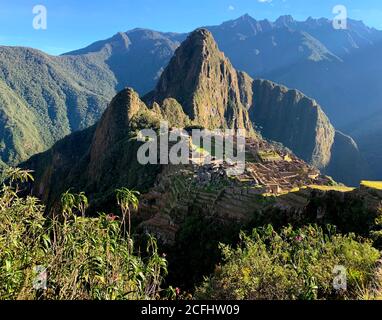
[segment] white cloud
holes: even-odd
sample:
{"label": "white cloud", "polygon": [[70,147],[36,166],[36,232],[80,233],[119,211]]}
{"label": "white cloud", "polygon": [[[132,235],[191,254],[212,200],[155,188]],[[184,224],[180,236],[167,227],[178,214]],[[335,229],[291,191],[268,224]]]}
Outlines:
{"label": "white cloud", "polygon": [[273,1],[271,0],[257,0],[258,2],[263,3],[269,3]]}
{"label": "white cloud", "polygon": [[236,9],[235,8],[233,5],[229,5],[228,10],[232,11]]}

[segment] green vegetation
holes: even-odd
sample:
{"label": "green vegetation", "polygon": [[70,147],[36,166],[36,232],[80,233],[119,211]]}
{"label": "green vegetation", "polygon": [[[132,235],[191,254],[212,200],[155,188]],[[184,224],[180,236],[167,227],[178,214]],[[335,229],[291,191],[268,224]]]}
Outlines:
{"label": "green vegetation", "polygon": [[356,189],[354,188],[345,186],[337,185],[330,186],[318,185],[309,185],[308,187],[312,189],[320,190],[325,191],[330,191],[347,192],[353,191]]}
{"label": "green vegetation", "polygon": [[[114,215],[101,213],[95,218],[89,218],[88,199],[84,193],[71,193],[69,189],[61,197],[61,206],[55,208],[50,217],[44,216],[44,206],[32,196],[20,197],[21,186],[33,179],[30,171],[11,168],[3,171],[1,178],[3,184],[0,195],[0,299],[147,299],[174,298],[174,291],[171,286],[167,291],[161,288],[168,269],[167,261],[159,253],[156,241],[150,236],[136,248],[131,233],[131,213],[137,209],[139,203],[137,191],[123,188],[116,190],[115,197],[121,211],[121,219]],[[170,272],[166,280],[188,290],[196,287],[194,298],[199,299],[376,299],[382,297],[382,270],[378,262],[382,258],[375,242],[352,234],[339,234],[335,228],[330,226],[321,227],[304,222],[302,227],[281,227],[286,224],[277,220],[281,213],[264,213],[278,228],[270,226],[262,227],[265,223],[264,217],[245,224],[229,224],[217,222],[215,218],[203,215],[195,211],[188,214],[177,235],[175,247],[166,249],[170,254]],[[333,286],[333,269],[337,266],[345,266],[347,274],[347,291],[337,291]],[[379,228],[367,235],[377,241],[381,239]],[[382,226],[381,215],[375,218],[374,226]],[[343,222],[337,221],[347,233],[349,228]],[[273,198],[258,196],[265,201],[273,201]],[[366,226],[350,221],[365,230]],[[144,243],[147,251],[140,254]],[[239,230],[253,230],[251,234]],[[209,277],[202,282],[202,275]],[[196,233],[199,240],[194,242]]]}
{"label": "green vegetation", "polygon": [[366,187],[375,189],[382,190],[382,181],[361,181],[361,186],[365,186]]}
{"label": "green vegetation", "polygon": [[95,123],[98,119],[115,93],[116,81],[113,74],[106,66],[101,59],[97,60],[89,57],[79,57],[75,59],[68,57],[53,57],[34,49],[15,47],[0,47],[0,119],[0,159],[10,165],[15,165],[35,154],[51,147],[53,143],[74,131],[84,129]]}
{"label": "green vegetation", "polygon": [[73,194],[68,191],[70,190],[68,190],[61,196],[62,212],[64,217],[67,218],[73,214],[73,208],[77,209],[81,214],[82,217],[85,217],[85,212],[88,207],[89,206],[87,197],[86,197],[84,192],[80,192],[79,194]]}
{"label": "green vegetation", "polygon": [[38,118],[34,112],[29,107],[25,101],[16,93],[9,88],[4,81],[0,78],[0,160],[8,164],[15,164],[22,160],[24,160],[36,153],[43,151],[46,147],[41,129],[38,125]]}
{"label": "green vegetation", "polygon": [[[214,274],[203,283],[196,291],[196,298],[205,299],[344,299],[378,298],[382,297],[382,278],[380,272],[377,268],[377,262],[380,257],[380,252],[372,247],[370,242],[358,239],[352,234],[344,236],[336,233],[333,227],[322,228],[315,226],[307,226],[300,229],[285,227],[278,234],[270,225],[263,228],[254,229],[251,235],[241,234],[241,244],[235,249],[225,245],[220,245],[224,258],[224,263],[217,268]],[[335,266],[342,266],[346,267],[347,285],[347,291],[336,291],[333,286],[333,270]]]}
{"label": "green vegetation", "polygon": [[282,159],[280,155],[276,152],[272,150],[260,150],[259,152],[258,150],[258,155],[261,159],[263,161],[281,161]]}
{"label": "green vegetation", "polygon": [[[0,198],[0,297],[7,299],[152,299],[160,297],[162,280],[167,273],[167,262],[158,252],[157,244],[151,236],[145,243],[144,234],[152,226],[163,241],[163,246],[169,245],[171,273],[167,279],[189,289],[200,283],[203,275],[212,275],[196,291],[196,298],[271,299],[319,299],[380,297],[380,285],[377,264],[380,254],[376,249],[381,238],[380,212],[366,202],[371,198],[351,197],[353,189],[342,186],[311,186],[312,190],[294,190],[278,197],[270,194],[254,197],[240,190],[256,179],[214,178],[200,189],[199,174],[192,169],[189,177],[175,178],[173,185],[161,184],[172,167],[139,164],[136,157],[141,142],[136,139],[137,131],[144,128],[159,128],[159,120],[168,120],[171,126],[190,127],[199,124],[209,128],[242,127],[252,131],[251,120],[260,123],[267,137],[284,142],[299,156],[323,169],[335,158],[337,145],[334,129],[317,104],[300,93],[267,81],[255,80],[237,72],[219,50],[208,31],[198,30],[177,51],[177,57],[162,74],[157,89],[141,99],[131,88],[123,90],[115,97],[97,125],[72,134],[55,144],[53,148],[23,164],[24,168],[34,168],[37,181],[33,188],[44,200],[48,210],[33,197],[19,197],[29,189],[30,172],[16,169],[7,170]],[[125,57],[124,48],[112,47],[122,41],[128,47],[127,34],[118,34],[101,57],[97,48],[92,55],[81,56],[49,57],[36,51],[27,49],[0,49],[0,91],[4,93],[0,99],[0,130],[5,138],[0,141],[0,165],[12,163],[45,149],[66,134],[93,124],[98,118],[115,90],[130,81],[128,69],[115,57],[109,57],[110,52],[119,52],[118,59]],[[344,264],[348,272],[348,292],[336,292],[332,287],[333,267]],[[281,157],[274,145],[258,153],[262,161],[295,161],[292,156]],[[153,191],[153,186],[158,187],[145,201],[146,212],[132,221],[132,214],[138,209],[140,192]],[[135,238],[147,246],[146,254],[141,255],[143,246],[135,246],[132,229],[135,223],[141,227]],[[35,279],[47,275],[47,289],[34,289]],[[322,229],[310,223],[337,225],[343,235],[336,234],[332,227]],[[269,114],[277,114],[288,122],[275,124],[269,121]],[[240,230],[247,231],[256,228],[250,237],[242,233],[242,244],[232,249],[239,241]],[[348,232],[373,238],[375,248],[367,241]],[[121,219],[114,215],[101,213],[118,211],[117,203],[121,212]],[[310,172],[306,165],[298,172],[304,176]],[[220,206],[215,204],[219,197],[228,201]],[[224,263],[212,274],[215,265],[221,263],[222,255]],[[232,185],[235,189],[224,194],[227,185]],[[253,202],[248,213],[245,201]],[[201,145],[198,151],[205,154],[206,146]],[[85,193],[91,196],[91,207]],[[31,145],[25,144],[26,139],[33,141]],[[346,154],[354,154],[352,147]],[[316,190],[342,192],[320,192]]]}
{"label": "green vegetation", "polygon": [[171,98],[166,98],[163,102],[161,106],[161,113],[163,117],[168,123],[170,127],[181,128],[189,126],[191,122],[189,118],[184,112],[182,107],[176,100]]}
{"label": "green vegetation", "polygon": [[117,202],[120,207],[122,211],[122,223],[124,230],[124,234],[126,234],[126,213],[128,216],[128,235],[131,236],[131,207],[133,210],[137,210],[139,202],[138,197],[140,193],[139,192],[134,190],[130,190],[127,188],[116,189],[116,194]]}
{"label": "green vegetation", "polygon": [[[2,186],[0,197],[0,299],[151,299],[158,298],[161,291],[160,287],[163,277],[167,272],[167,261],[159,255],[155,239],[150,237],[147,243],[147,253],[145,257],[133,254],[133,242],[130,236],[124,237],[121,232],[121,223],[116,216],[101,213],[98,218],[85,218],[83,213],[88,201],[83,193],[76,195],[66,192],[62,197],[62,209],[51,218],[43,217],[44,207],[36,198],[28,196],[25,198],[19,197],[19,183],[28,181],[31,177],[30,172],[11,168],[2,176],[8,183]],[[123,211],[132,202],[125,197],[125,190],[119,199]],[[46,290],[44,286],[44,277],[46,277]],[[78,217],[75,213],[81,213]]]}

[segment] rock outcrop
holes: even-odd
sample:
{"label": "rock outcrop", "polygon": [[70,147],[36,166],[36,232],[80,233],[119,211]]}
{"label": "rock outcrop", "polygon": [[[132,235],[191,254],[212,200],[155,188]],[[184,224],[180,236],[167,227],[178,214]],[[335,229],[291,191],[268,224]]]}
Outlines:
{"label": "rock outcrop", "polygon": [[[230,127],[237,128],[246,128],[253,133],[253,126],[262,133],[265,138],[283,143],[301,158],[318,168],[333,175],[335,179],[345,183],[357,184],[362,174],[363,167],[359,165],[360,161],[353,160],[361,158],[356,144],[341,138],[337,133],[337,140],[334,148],[336,131],[318,103],[297,90],[292,90],[267,80],[254,80],[245,73],[236,71],[224,55],[219,50],[210,32],[204,29],[198,29],[190,35],[187,39],[176,51],[168,66],[163,73],[155,90],[148,94],[143,99],[149,106],[154,103],[163,104],[164,99],[174,98],[179,102],[185,112],[195,124],[210,128]],[[346,157],[339,156],[337,150],[346,149]],[[332,158],[332,152],[336,152],[336,156]]]}
{"label": "rock outcrop", "polygon": [[367,165],[362,159],[356,143],[352,138],[336,131],[330,121],[316,101],[306,96],[298,90],[291,90],[283,86],[267,80],[253,80],[253,104],[249,111],[251,121],[255,123],[257,129],[265,138],[280,142],[301,158],[318,168],[323,172],[332,176],[338,181],[351,185],[357,186],[363,176],[367,171]]}
{"label": "rock outcrop", "polygon": [[[306,223],[334,223],[347,232],[375,229],[374,222],[382,202],[380,195],[373,191],[355,190],[337,184],[330,178],[321,174],[317,167],[336,171],[344,168],[356,146],[352,140],[336,131],[316,102],[300,93],[264,80],[254,80],[244,73],[236,72],[214,44],[212,36],[206,30],[196,30],[179,49],[159,82],[157,89],[144,98],[146,105],[130,87],[122,90],[112,101],[98,123],[93,127],[70,135],[57,143],[49,150],[30,159],[22,166],[34,170],[35,181],[32,186],[33,193],[41,198],[51,213],[59,205],[61,194],[70,188],[72,192],[84,191],[89,198],[91,206],[86,214],[96,214],[99,210],[118,213],[114,190],[121,187],[133,188],[141,192],[138,214],[134,216],[134,229],[138,234],[153,233],[169,255],[171,269],[187,270],[191,280],[195,275],[208,274],[215,264],[214,253],[219,243],[236,239],[240,229],[271,223],[275,226]],[[267,138],[278,141],[293,150],[295,154],[280,144],[262,139],[259,135],[248,136],[245,142],[246,162],[244,171],[235,177],[227,177],[234,165],[214,159],[211,164],[203,164],[203,157],[209,157],[200,151],[200,161],[192,161],[188,164],[176,165],[171,164],[143,165],[137,162],[137,150],[143,144],[137,140],[137,129],[158,127],[159,120],[168,120],[171,127],[186,127],[198,124],[212,128],[230,127],[251,130],[255,124]],[[341,157],[346,152],[348,158]],[[346,169],[352,170],[353,164]]]}
{"label": "rock outcrop", "polygon": [[319,169],[325,168],[329,163],[331,159],[331,148],[334,142],[335,130],[321,108],[314,100],[310,99],[297,90],[290,90],[287,88],[266,80],[255,80],[253,83],[253,105],[250,110],[251,121],[254,121],[259,130],[266,138],[283,143],[287,147],[294,151],[301,158],[311,163]]}
{"label": "rock outcrop", "polygon": [[139,124],[144,122],[148,127],[154,128],[159,126],[160,114],[148,109],[136,93],[131,88],[127,88],[118,94],[112,101],[97,125],[83,131],[70,135],[57,143],[49,150],[33,157],[21,166],[35,170],[35,180],[33,192],[42,199],[49,207],[53,207],[58,203],[60,195],[70,187],[74,190],[83,190],[88,194],[93,205],[99,208],[113,202],[115,189],[123,186],[134,187],[141,190],[149,189],[153,184],[159,169],[156,165],[140,165],[136,157],[138,148],[142,143],[136,140],[134,131]]}
{"label": "rock outcrop", "polygon": [[[218,128],[243,128],[254,134],[253,123],[259,127],[266,138],[280,142],[294,151],[296,155],[317,168],[326,168],[331,162],[333,144],[335,140],[335,130],[317,103],[295,90],[291,90],[268,81],[251,79],[246,73],[237,72],[219,50],[212,36],[207,30],[198,29],[179,47],[160,79],[156,89],[142,99],[130,88],[124,89],[114,98],[98,123],[95,127],[68,137],[58,143],[50,150],[41,155],[37,155],[22,166],[36,170],[35,193],[45,199],[51,204],[56,202],[61,193],[72,187],[77,190],[87,192],[94,203],[101,205],[112,201],[115,189],[122,186],[137,188],[141,191],[147,191],[152,187],[157,175],[163,168],[159,165],[140,165],[137,160],[137,151],[142,142],[137,141],[135,130],[143,128],[158,128],[160,120],[169,120],[171,127],[185,127],[189,125],[199,125],[213,129]],[[312,168],[289,152],[280,151],[282,147],[265,142],[255,134],[248,136],[254,140],[247,142],[247,149],[254,145],[263,145],[257,151],[247,153],[250,159],[261,164],[253,169],[254,173],[246,178],[270,191],[275,192],[301,186],[305,183],[319,183],[319,172],[312,172]],[[265,162],[275,163],[272,170],[266,167]],[[304,179],[298,184],[293,183],[297,179]],[[337,156],[338,161],[348,161]],[[341,146],[341,140],[336,140]],[[337,144],[335,150],[340,150]],[[81,140],[76,144],[75,139]],[[280,171],[280,175],[273,175]]]}
{"label": "rock outcrop", "polygon": [[183,106],[183,110],[194,122],[207,128],[243,128],[252,130],[247,111],[248,90],[246,81],[247,76],[241,72],[237,72],[229,61],[219,49],[210,32],[205,29],[198,29],[192,33],[176,51],[169,64],[164,71],[154,91],[143,98],[149,105],[155,102],[161,104],[165,98],[174,98]]}

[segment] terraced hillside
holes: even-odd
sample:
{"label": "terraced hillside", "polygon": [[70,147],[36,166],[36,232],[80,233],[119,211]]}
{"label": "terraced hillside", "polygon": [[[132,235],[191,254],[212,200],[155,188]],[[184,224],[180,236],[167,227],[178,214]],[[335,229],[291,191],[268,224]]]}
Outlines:
{"label": "terraced hillside", "polygon": [[[301,94],[269,82],[252,80],[247,74],[237,72],[219,50],[207,30],[196,30],[177,51],[161,78],[157,88],[143,99],[131,88],[124,89],[115,96],[97,124],[87,129],[74,133],[59,141],[50,149],[29,159],[22,167],[34,170],[35,181],[30,185],[32,193],[40,198],[47,206],[47,214],[57,212],[62,194],[70,188],[74,192],[85,192],[90,202],[89,212],[105,211],[118,212],[115,206],[115,189],[123,187],[139,190],[141,194],[139,211],[134,215],[134,227],[139,237],[148,232],[155,234],[164,248],[168,248],[171,270],[182,270],[182,274],[190,275],[189,280],[193,284],[201,280],[193,278],[210,273],[217,260],[218,242],[234,243],[240,230],[269,223],[276,227],[288,224],[321,223],[332,223],[345,232],[367,233],[378,230],[375,219],[380,212],[382,198],[379,192],[365,187],[354,190],[338,184],[281,144],[265,140],[253,129],[251,117],[254,108],[272,109],[269,86],[283,95],[288,103],[279,102],[276,108],[288,108],[294,118],[310,115],[301,131],[309,143],[310,162],[330,160],[335,132],[317,104]],[[210,156],[203,145],[197,146],[189,139],[188,144],[197,154],[191,153],[188,164],[140,164],[137,158],[137,153],[143,142],[138,139],[140,129],[159,129],[162,120],[169,120],[170,132],[181,126],[185,137],[193,128],[208,127],[212,129],[243,129],[247,134],[245,145],[246,163],[243,171],[229,158],[224,161],[211,151]],[[175,76],[197,80],[192,91],[173,80]],[[207,158],[211,158],[210,164],[203,161]],[[255,96],[261,93],[261,99]]]}
{"label": "terraced hillside", "polygon": [[[150,191],[142,196],[141,200],[140,212],[145,221],[140,226],[154,234],[165,243],[174,244],[177,232],[190,212],[197,211],[205,216],[213,216],[216,221],[222,221],[247,222],[254,218],[254,214],[262,210],[270,204],[275,205],[277,196],[291,194],[289,202],[294,209],[298,208],[302,210],[307,203],[309,196],[296,195],[291,193],[308,185],[332,186],[334,182],[329,178],[320,174],[318,170],[307,164],[285,149],[275,144],[249,138],[246,141],[247,162],[243,173],[233,176],[229,174],[234,166],[228,165],[224,162],[216,160],[209,164],[203,165],[204,160],[181,166],[168,165],[163,167],[155,185]],[[288,202],[287,195],[277,204],[282,208],[286,207],[283,203]],[[264,154],[272,154],[272,157],[264,157]]]}

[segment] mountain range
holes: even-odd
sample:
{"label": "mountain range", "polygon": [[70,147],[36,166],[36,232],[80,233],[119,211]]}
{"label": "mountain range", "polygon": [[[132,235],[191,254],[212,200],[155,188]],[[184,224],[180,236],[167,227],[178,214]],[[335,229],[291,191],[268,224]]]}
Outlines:
{"label": "mountain range", "polygon": [[[160,165],[139,165],[136,155],[138,148],[142,143],[136,140],[136,130],[146,128],[158,128],[161,120],[170,121],[170,126],[182,127],[199,126],[213,130],[223,128],[245,129],[249,137],[256,141],[263,141],[252,124],[261,123],[272,138],[283,138],[284,145],[293,147],[295,155],[306,159],[316,167],[324,171],[334,167],[338,169],[346,167],[350,159],[331,156],[351,146],[351,142],[339,136],[317,103],[295,90],[290,90],[267,80],[254,80],[245,73],[235,70],[230,62],[219,49],[211,33],[205,29],[198,29],[189,35],[177,50],[162,74],[154,90],[141,98],[132,88],[126,88],[116,95],[97,124],[87,129],[72,134],[55,144],[51,149],[28,160],[23,166],[33,170],[35,176],[34,191],[44,202],[54,206],[62,193],[70,187],[85,191],[94,203],[101,203],[103,208],[113,197],[115,188],[126,186],[143,191],[149,190],[154,184],[156,176],[161,169]],[[350,154],[357,150],[352,148]]]}
{"label": "mountain range", "polygon": [[[115,203],[116,189],[126,187],[140,192],[139,205],[132,219],[137,243],[146,234],[154,235],[163,251],[169,255],[170,281],[178,286],[190,288],[202,280],[202,276],[211,273],[219,260],[218,243],[237,241],[237,231],[270,223],[276,228],[283,225],[313,223],[325,225],[334,223],[341,232],[356,232],[361,235],[380,229],[378,217],[382,194],[378,188],[363,186],[357,189],[343,186],[319,171],[318,166],[325,172],[329,168],[343,169],[350,160],[344,155],[355,150],[351,139],[337,132],[317,102],[300,92],[267,80],[253,79],[247,74],[234,68],[229,59],[220,50],[211,33],[206,29],[198,29],[191,33],[176,50],[152,91],[142,96],[131,88],[126,88],[116,94],[97,123],[83,130],[77,131],[60,140],[51,148],[30,158],[20,166],[33,170],[34,179],[25,190],[30,191],[46,205],[47,214],[60,215],[62,193],[68,190],[75,193],[84,191],[91,204],[85,215],[93,215],[97,212],[118,212]],[[140,129],[158,129],[162,120],[168,121],[170,127],[183,128],[189,133],[192,128],[207,127],[211,129],[230,128],[243,128],[248,133],[245,142],[246,161],[244,170],[234,176],[228,174],[233,164],[216,160],[204,164],[207,155],[203,152],[187,164],[140,164],[137,160],[137,151],[144,142],[137,138]],[[264,133],[285,139],[284,145],[291,144],[294,152],[279,143],[265,139],[257,131],[261,125]],[[298,157],[308,158],[310,164]],[[194,145],[190,136],[187,143]]]}
{"label": "mountain range", "polygon": [[[260,106],[270,106],[265,101],[284,101],[272,105],[273,110],[263,110],[259,107],[249,111],[248,120],[244,114],[241,121],[253,121],[262,135],[266,138],[281,142],[305,160],[315,164],[326,173],[343,182],[357,184],[361,177],[378,177],[377,163],[381,153],[370,145],[370,136],[376,136],[378,130],[378,121],[374,115],[378,113],[381,94],[377,59],[382,35],[380,31],[366,27],[362,22],[350,20],[348,30],[333,30],[330,20],[310,18],[303,22],[295,21],[291,16],[284,16],[273,22],[267,20],[257,21],[247,14],[237,19],[226,22],[219,26],[206,27],[212,34],[221,50],[232,63],[232,67],[247,72],[251,77],[268,79],[301,90],[289,90],[285,87],[258,80],[249,86],[258,86],[259,94],[254,96]],[[161,100],[166,77],[161,75],[178,47],[186,38],[188,34],[164,33],[143,29],[135,29],[130,31],[116,34],[112,38],[97,42],[85,48],[55,57],[33,49],[13,47],[0,47],[0,83],[1,93],[0,124],[1,140],[0,159],[7,164],[15,164],[51,147],[56,141],[72,132],[86,128],[96,123],[114,95],[128,85],[142,95],[153,89],[159,80],[159,86],[143,99],[147,102],[154,98]],[[285,108],[289,116],[286,127],[279,110],[287,105],[309,105],[304,110],[314,110],[311,122],[306,122],[298,107],[296,113],[289,113],[290,108]],[[191,105],[188,96],[177,87],[177,93],[185,100],[180,102],[191,117],[196,107]],[[355,140],[333,128],[327,117],[343,131],[354,135],[360,143],[361,155]],[[238,75],[238,86],[248,86],[249,80]],[[269,111],[280,116],[276,119],[264,117]],[[199,91],[214,89],[207,84]],[[305,132],[310,130],[315,132],[305,138]],[[317,128],[325,128],[323,136]],[[216,125],[207,120],[203,124]],[[248,101],[235,101],[245,105]],[[309,139],[311,144],[306,144],[304,139]],[[25,111],[15,116],[20,109]],[[302,132],[304,137],[298,137]]]}

